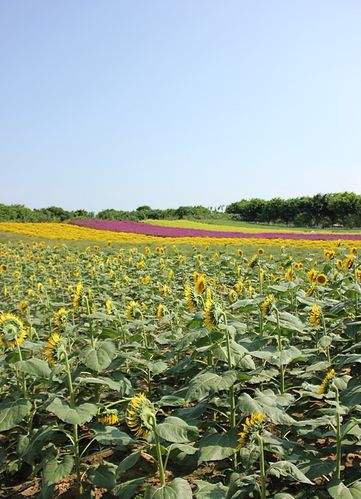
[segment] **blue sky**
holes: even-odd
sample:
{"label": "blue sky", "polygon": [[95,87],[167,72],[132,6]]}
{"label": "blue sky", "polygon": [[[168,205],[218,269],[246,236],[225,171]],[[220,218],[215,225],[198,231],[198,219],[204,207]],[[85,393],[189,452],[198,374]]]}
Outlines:
{"label": "blue sky", "polygon": [[247,197],[288,196],[347,190],[361,191],[361,2],[357,0],[228,0],[224,2],[219,0],[64,0],[57,2],[46,0],[5,0],[0,3],[0,137],[1,203],[25,203],[32,207],[59,205],[69,209],[82,208],[97,210],[109,207],[131,209],[143,204],[159,207],[199,204],[216,206]]}

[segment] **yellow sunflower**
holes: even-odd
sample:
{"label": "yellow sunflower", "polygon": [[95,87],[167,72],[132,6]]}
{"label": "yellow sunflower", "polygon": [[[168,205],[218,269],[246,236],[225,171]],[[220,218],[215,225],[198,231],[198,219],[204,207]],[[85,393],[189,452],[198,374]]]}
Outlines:
{"label": "yellow sunflower", "polygon": [[55,354],[60,342],[62,338],[62,337],[59,333],[55,332],[53,332],[48,339],[45,346],[43,350],[43,353],[47,360],[49,364],[53,364],[55,361]]}
{"label": "yellow sunflower", "polygon": [[28,334],[28,329],[24,323],[20,318],[15,315],[11,313],[0,313],[0,346],[4,346],[6,348],[14,348],[23,344]]}
{"label": "yellow sunflower", "polygon": [[324,394],[327,392],[330,385],[336,374],[335,370],[333,368],[328,370],[319,387],[317,393],[320,395]]}
{"label": "yellow sunflower", "polygon": [[245,422],[242,426],[242,429],[238,435],[238,448],[244,447],[250,441],[253,434],[262,430],[263,428],[266,417],[263,413],[259,412],[253,412],[250,416],[246,418]]}
{"label": "yellow sunflower", "polygon": [[260,309],[263,316],[265,316],[269,314],[272,304],[275,300],[274,296],[273,294],[269,294],[264,298],[260,304]]}
{"label": "yellow sunflower", "polygon": [[120,421],[118,414],[114,410],[114,412],[109,413],[98,416],[97,421],[102,424],[108,426],[110,426],[118,424]]}
{"label": "yellow sunflower", "polygon": [[127,408],[126,415],[126,422],[128,426],[137,436],[142,438],[146,438],[151,430],[154,428],[155,422],[156,411],[153,405],[142,392],[132,398],[129,403]]}
{"label": "yellow sunflower", "polygon": [[309,317],[309,324],[312,326],[316,326],[320,325],[321,319],[321,315],[322,313],[321,308],[319,305],[315,304],[313,304],[311,308],[310,314]]}

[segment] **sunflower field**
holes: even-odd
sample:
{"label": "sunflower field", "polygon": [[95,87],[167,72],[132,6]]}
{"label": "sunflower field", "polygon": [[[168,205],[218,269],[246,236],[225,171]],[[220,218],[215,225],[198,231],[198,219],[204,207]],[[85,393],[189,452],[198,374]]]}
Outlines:
{"label": "sunflower field", "polygon": [[337,244],[296,253],[282,247],[275,250],[248,246],[244,253],[235,246],[129,245],[74,246],[57,243],[6,241],[0,245],[0,363],[1,390],[0,413],[0,497],[83,497],[167,499],[316,498],[361,498],[360,459],[361,419],[360,352],[361,336],[361,259],[351,245]]}

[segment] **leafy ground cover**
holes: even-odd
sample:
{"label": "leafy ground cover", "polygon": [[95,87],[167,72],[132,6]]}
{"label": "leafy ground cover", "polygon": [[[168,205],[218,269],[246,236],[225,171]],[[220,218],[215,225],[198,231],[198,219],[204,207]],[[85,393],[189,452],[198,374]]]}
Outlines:
{"label": "leafy ground cover", "polygon": [[361,229],[348,229],[335,227],[331,229],[327,229],[300,227],[294,227],[283,224],[251,223],[253,222],[239,221],[225,218],[224,220],[216,219],[193,220],[181,219],[170,220],[164,219],[148,219],[143,221],[143,223],[172,227],[196,228],[201,229],[209,229],[225,231],[237,231],[270,232],[277,231],[281,233],[284,232],[299,232],[336,233],[341,234],[344,232],[359,233]]}
{"label": "leafy ground cover", "polygon": [[208,246],[146,245],[130,247],[35,243],[15,240],[0,244],[0,339],[1,355],[0,452],[1,474],[0,496],[7,497],[35,496],[40,497],[130,497],[161,498],[226,498],[273,497],[280,499],[311,497],[358,498],[361,492],[359,459],[361,392],[360,382],[361,268],[357,248],[341,244],[295,253],[279,246],[274,250],[247,246],[245,253],[233,245]]}

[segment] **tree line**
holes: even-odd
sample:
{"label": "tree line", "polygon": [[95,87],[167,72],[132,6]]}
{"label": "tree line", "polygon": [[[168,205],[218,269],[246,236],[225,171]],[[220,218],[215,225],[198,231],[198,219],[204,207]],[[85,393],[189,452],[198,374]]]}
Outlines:
{"label": "tree line", "polygon": [[275,198],[268,200],[257,198],[240,200],[227,206],[223,205],[218,207],[190,206],[181,206],[177,208],[156,209],[143,205],[132,211],[106,209],[96,213],[82,209],[71,211],[55,206],[39,209],[32,209],[20,204],[9,205],[0,204],[0,221],[41,222],[58,221],[62,222],[76,218],[92,218],[141,221],[148,219],[193,219],[197,220],[216,219],[232,219],[258,223],[280,224],[310,227],[329,227],[338,226],[350,228],[361,228],[361,195],[350,192],[339,193],[319,194],[312,196],[307,196],[283,199]]}
{"label": "tree line", "polygon": [[146,205],[138,207],[136,210],[130,211],[111,209],[106,209],[96,213],[81,209],[72,211],[66,210],[60,207],[53,206],[46,208],[36,209],[32,209],[20,204],[8,205],[0,204],[0,221],[37,222],[62,222],[76,218],[93,218],[117,220],[128,220],[139,221],[147,219],[180,219],[184,218],[195,219],[199,219],[224,218],[224,214],[220,209],[224,207],[214,208],[208,208],[201,206],[181,206],[175,209],[154,209]]}
{"label": "tree line", "polygon": [[267,200],[257,198],[249,199],[243,199],[227,206],[226,213],[237,219],[250,222],[263,223],[282,224],[298,226],[317,227],[326,227],[339,226],[351,228],[361,227],[361,195],[350,192],[339,193],[319,194],[312,196],[305,196],[285,199],[279,198],[274,198]]}

